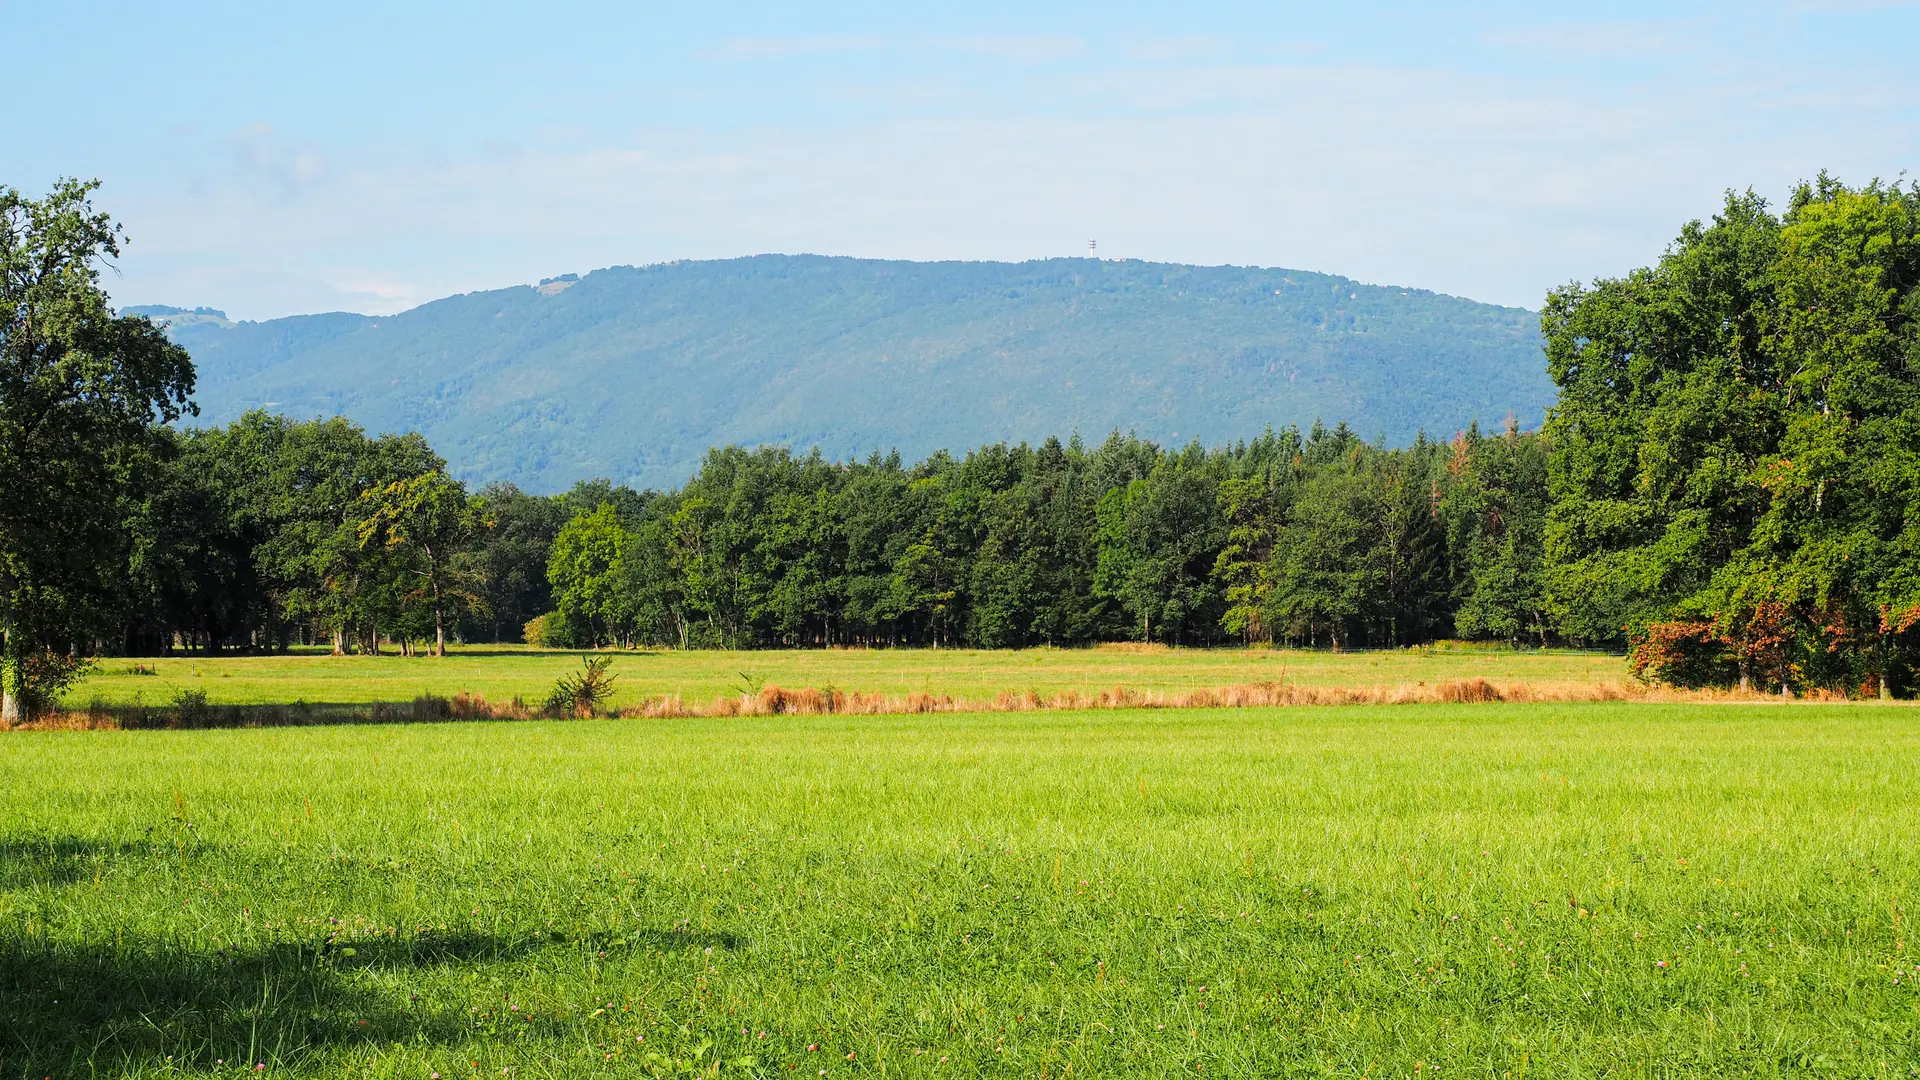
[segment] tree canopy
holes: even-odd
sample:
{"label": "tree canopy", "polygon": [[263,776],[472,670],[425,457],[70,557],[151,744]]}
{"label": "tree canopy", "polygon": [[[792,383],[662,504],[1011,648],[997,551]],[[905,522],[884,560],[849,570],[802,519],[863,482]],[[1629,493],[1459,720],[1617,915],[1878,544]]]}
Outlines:
{"label": "tree canopy", "polygon": [[1391,450],[1318,425],[1305,436],[1292,428],[1228,447],[1167,449],[1117,433],[1093,448],[1079,442],[984,446],[959,459],[941,454],[909,467],[895,456],[840,463],[778,449],[717,449],[685,487],[579,513],[561,532],[548,565],[560,635],[577,645],[636,642],[733,647],[793,647],[843,644],[1012,647],[1126,640],[1178,644],[1279,641],[1340,647],[1414,644],[1457,632],[1459,612],[1472,610],[1474,635],[1533,642],[1546,636],[1537,596],[1546,448],[1540,436],[1510,430]]}
{"label": "tree canopy", "polygon": [[155,450],[155,425],[180,417],[195,383],[190,357],[144,317],[115,315],[98,281],[103,262],[120,255],[121,231],[89,202],[96,184],[67,179],[43,199],[31,199],[11,187],[0,188],[0,717],[15,718],[47,689],[30,676],[37,669],[57,683],[60,664],[49,661],[109,625],[128,563],[127,502]]}
{"label": "tree canopy", "polygon": [[1546,429],[1552,445],[1545,603],[1559,631],[1576,640],[1637,642],[1636,664],[1684,681],[1889,690],[1912,680],[1920,601],[1920,298],[1920,189],[1873,184],[1854,189],[1824,175],[1797,190],[1781,215],[1752,193],[1732,195],[1711,223],[1692,223],[1655,267],[1551,294],[1544,318],[1550,372],[1562,391]]}

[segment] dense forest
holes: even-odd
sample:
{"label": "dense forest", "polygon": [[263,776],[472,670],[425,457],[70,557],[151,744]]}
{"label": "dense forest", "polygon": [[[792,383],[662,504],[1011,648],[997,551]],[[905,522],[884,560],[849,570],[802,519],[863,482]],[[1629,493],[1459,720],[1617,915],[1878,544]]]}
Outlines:
{"label": "dense forest", "polygon": [[1548,371],[1561,396],[1541,430],[1465,431],[1396,448],[1316,423],[1222,446],[1163,446],[1132,436],[992,446],[905,464],[897,454],[842,461],[775,448],[710,450],[692,479],[667,492],[588,481],[559,496],[530,495],[504,483],[469,492],[418,434],[370,436],[344,419],[297,422],[256,410],[223,427],[181,426],[195,375],[187,354],[144,317],[110,312],[92,269],[115,235],[74,184],[40,203],[0,191],[7,342],[0,423],[0,615],[8,699],[32,707],[96,653],[285,648],[299,641],[364,652],[525,638],[560,647],[1064,646],[1112,639],[1202,645],[1270,642],[1334,648],[1404,646],[1445,637],[1627,648],[1637,674],[1679,684],[1910,694],[1920,651],[1920,187],[1848,187],[1825,177],[1797,190],[1779,215],[1753,194],[1733,195],[1712,222],[1691,224],[1654,268],[1552,292],[1542,317]]}
{"label": "dense forest", "polygon": [[1013,647],[1126,639],[1197,645],[1271,640],[1328,646],[1411,644],[1457,633],[1545,641],[1537,587],[1546,462],[1540,437],[1511,432],[1389,450],[1319,426],[1304,437],[1293,428],[1230,447],[1165,449],[1116,434],[1092,449],[1076,443],[983,447],[958,460],[941,454],[907,468],[895,456],[842,465],[774,450],[713,452],[687,486],[573,519],[555,537],[549,569],[556,609],[538,632],[569,643],[654,642],[678,645],[824,646],[838,644]]}
{"label": "dense forest", "polygon": [[1039,447],[997,445],[905,466],[896,455],[843,464],[775,449],[715,449],[689,484],[665,494],[591,482],[550,498],[495,484],[468,496],[417,436],[370,438],[343,420],[296,423],[258,412],[228,427],[166,434],[145,499],[133,516],[120,650],[280,648],[293,641],[330,640],[339,648],[378,649],[380,641],[513,640],[525,633],[559,646],[793,647],[843,644],[1010,647],[1132,639],[1192,645],[1275,640],[1328,646],[1401,645],[1457,634],[1544,643],[1549,635],[1537,587],[1547,479],[1544,441],[1514,430],[1392,450],[1364,443],[1343,427],[1274,433],[1226,449],[1166,449],[1115,434],[1096,448],[1050,440]]}

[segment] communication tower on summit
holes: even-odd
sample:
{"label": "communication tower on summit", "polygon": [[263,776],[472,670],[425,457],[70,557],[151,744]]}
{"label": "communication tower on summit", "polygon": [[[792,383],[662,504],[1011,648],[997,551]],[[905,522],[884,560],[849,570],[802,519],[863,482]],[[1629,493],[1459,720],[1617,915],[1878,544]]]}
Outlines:
{"label": "communication tower on summit", "polygon": [[1097,241],[1091,238],[1088,243],[1089,254],[1089,258],[1095,258],[1097,257],[1095,253],[1097,245]]}

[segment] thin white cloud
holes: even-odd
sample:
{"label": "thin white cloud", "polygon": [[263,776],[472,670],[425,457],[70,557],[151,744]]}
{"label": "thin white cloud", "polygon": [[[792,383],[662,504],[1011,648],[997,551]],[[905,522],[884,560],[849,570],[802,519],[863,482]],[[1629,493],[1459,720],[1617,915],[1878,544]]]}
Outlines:
{"label": "thin white cloud", "polygon": [[1636,22],[1578,22],[1543,25],[1490,35],[1485,39],[1489,44],[1564,56],[1568,55],[1625,58],[1664,56],[1694,51],[1689,33],[1694,27],[1671,22]]}
{"label": "thin white cloud", "polygon": [[290,197],[325,181],[329,171],[328,158],[313,146],[289,143],[265,123],[256,123],[236,131],[229,140],[232,161],[238,172],[257,184],[263,183],[282,196]]}
{"label": "thin white cloud", "polygon": [[1176,62],[1220,59],[1232,55],[1235,50],[1234,44],[1230,39],[1216,35],[1184,35],[1186,36],[1149,39],[1135,42],[1126,47],[1125,54],[1129,59],[1146,62]]}
{"label": "thin white cloud", "polygon": [[338,280],[330,283],[338,295],[347,301],[347,307],[368,314],[389,314],[408,309],[436,297],[423,294],[419,287],[412,283],[377,277],[361,277]]}
{"label": "thin white cloud", "polygon": [[1087,51],[1087,43],[1079,38],[1064,36],[979,36],[971,37],[933,39],[936,45],[955,50],[983,54],[1023,64],[1047,63],[1079,56]]}
{"label": "thin white cloud", "polygon": [[814,35],[787,37],[744,37],[731,39],[706,56],[711,59],[746,60],[804,54],[843,52],[876,49],[885,44],[881,38],[867,36]]}

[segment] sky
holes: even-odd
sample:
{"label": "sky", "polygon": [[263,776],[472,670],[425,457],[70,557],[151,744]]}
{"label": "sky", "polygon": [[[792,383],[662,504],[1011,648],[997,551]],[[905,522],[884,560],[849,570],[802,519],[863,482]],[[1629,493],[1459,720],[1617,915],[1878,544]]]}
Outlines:
{"label": "sky", "polygon": [[1852,183],[1920,171],[1920,1],[1707,4],[1087,3],[512,3],[1,3],[15,106],[0,114],[0,183],[38,194],[66,175],[101,179],[96,203],[123,223],[130,242],[105,283],[118,304],[208,305],[249,320],[334,309],[387,314],[442,296],[616,265],[787,251],[926,260],[1085,256],[1093,239],[1100,257],[1287,267],[1537,309],[1547,289],[1652,263],[1687,220],[1712,216],[1727,190],[1751,188],[1777,201],[1824,168]]}

